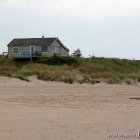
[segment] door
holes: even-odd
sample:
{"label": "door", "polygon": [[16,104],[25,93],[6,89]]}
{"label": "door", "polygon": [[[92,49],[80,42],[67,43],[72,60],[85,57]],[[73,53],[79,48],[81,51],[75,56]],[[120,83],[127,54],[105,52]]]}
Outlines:
{"label": "door", "polygon": [[30,46],[30,50],[32,56],[33,55],[35,54],[35,46]]}

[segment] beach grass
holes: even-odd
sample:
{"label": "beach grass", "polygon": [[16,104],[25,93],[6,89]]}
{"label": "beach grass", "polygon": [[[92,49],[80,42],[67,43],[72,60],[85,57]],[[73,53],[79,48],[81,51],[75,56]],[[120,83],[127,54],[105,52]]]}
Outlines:
{"label": "beach grass", "polygon": [[[35,75],[40,79],[50,81],[62,81],[66,83],[71,83],[78,82],[82,80],[83,80],[83,83],[90,83],[95,84],[97,79],[100,80],[105,81],[110,84],[118,84],[124,82],[128,84],[133,83],[132,81],[140,81],[140,61],[136,60],[119,59],[113,58],[93,58],[95,59],[89,58],[71,58],[76,60],[71,62],[77,63],[76,64],[76,66],[72,64],[70,65],[65,62],[65,64],[45,64],[43,58],[43,61],[35,61],[34,63],[18,61],[15,61],[11,59],[5,58],[0,57],[0,76],[16,77],[23,80],[27,77]],[[50,57],[49,60],[51,59]]]}

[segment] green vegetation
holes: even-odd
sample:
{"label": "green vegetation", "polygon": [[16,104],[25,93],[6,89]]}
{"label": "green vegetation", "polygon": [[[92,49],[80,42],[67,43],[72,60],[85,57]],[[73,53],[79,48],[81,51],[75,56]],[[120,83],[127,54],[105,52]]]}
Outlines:
{"label": "green vegetation", "polygon": [[41,58],[33,63],[27,62],[16,61],[6,58],[4,58],[0,57],[0,76],[16,77],[22,80],[29,81],[27,76],[31,76],[35,75],[40,79],[48,81],[62,81],[66,83],[71,83],[71,84],[75,82],[84,83],[89,83],[94,84],[99,83],[103,81],[110,84],[118,84],[122,83],[131,84],[135,82],[140,82],[140,61],[136,60],[117,59],[101,58],[86,58],[88,59],[82,58],[61,57]]}
{"label": "green vegetation", "polygon": [[19,78],[21,80],[28,82],[30,82],[28,78],[21,76],[16,77]]}
{"label": "green vegetation", "polygon": [[69,65],[78,66],[79,64],[79,62],[77,61],[78,60],[71,57],[62,57],[54,56],[56,57],[51,57],[45,58],[47,57],[42,57],[37,60],[37,63],[45,64],[50,65],[65,65],[63,64]]}

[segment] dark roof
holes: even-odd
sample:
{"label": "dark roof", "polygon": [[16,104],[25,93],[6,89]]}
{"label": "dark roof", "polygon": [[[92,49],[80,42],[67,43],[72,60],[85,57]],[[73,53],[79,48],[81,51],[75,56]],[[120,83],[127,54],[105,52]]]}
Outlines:
{"label": "dark roof", "polygon": [[19,46],[23,46],[38,45],[51,45],[55,40],[59,40],[58,41],[61,45],[63,47],[67,50],[69,51],[69,49],[63,45],[61,41],[57,38],[56,37],[54,38],[28,38],[14,39],[6,46],[10,47]]}

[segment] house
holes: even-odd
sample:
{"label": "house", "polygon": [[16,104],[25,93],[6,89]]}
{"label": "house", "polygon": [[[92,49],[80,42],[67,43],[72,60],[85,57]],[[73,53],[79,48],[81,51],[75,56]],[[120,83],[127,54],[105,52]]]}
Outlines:
{"label": "house", "polygon": [[41,38],[28,38],[18,39],[14,39],[7,45],[8,47],[8,57],[11,58],[24,58],[37,57],[44,56],[42,57],[59,56],[68,56],[69,54],[69,49],[63,45],[63,43],[57,38],[44,38],[44,36]]}

